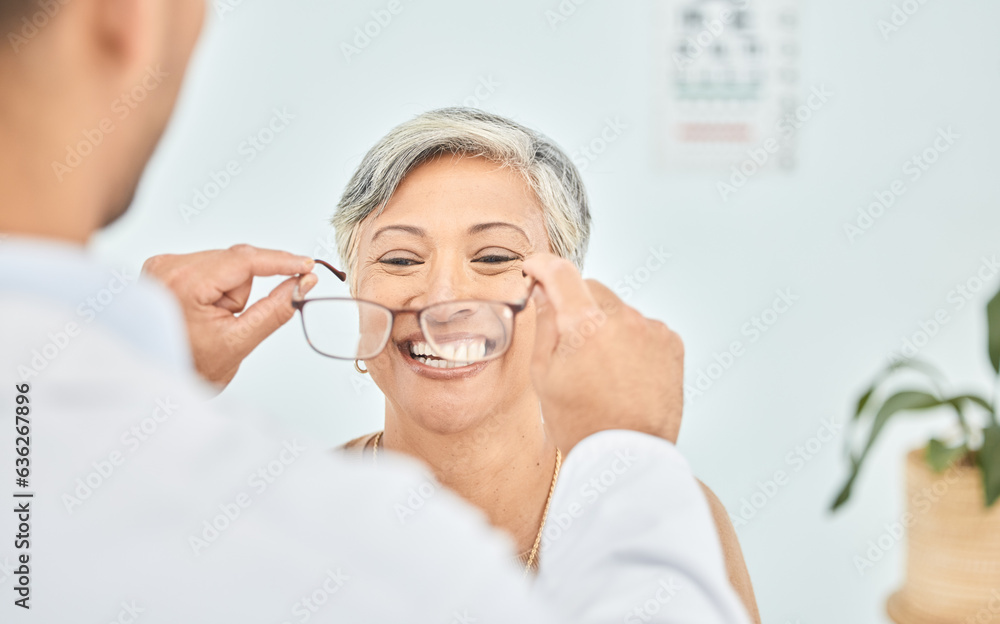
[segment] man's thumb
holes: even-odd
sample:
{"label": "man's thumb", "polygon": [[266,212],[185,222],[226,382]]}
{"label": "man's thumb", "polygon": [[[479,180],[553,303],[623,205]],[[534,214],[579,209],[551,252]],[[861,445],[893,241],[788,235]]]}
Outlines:
{"label": "man's thumb", "polygon": [[559,331],[556,319],[556,310],[542,293],[541,288],[536,286],[536,290],[533,298],[536,304],[536,315],[535,342],[532,359],[532,365],[536,374],[543,375],[547,369],[559,342]]}
{"label": "man's thumb", "polygon": [[313,273],[300,277],[293,277],[285,280],[265,297],[255,303],[244,312],[239,315],[228,336],[234,349],[248,355],[260,343],[294,316],[295,310],[291,304],[294,291],[298,283],[300,294],[304,295],[316,282],[316,277]]}

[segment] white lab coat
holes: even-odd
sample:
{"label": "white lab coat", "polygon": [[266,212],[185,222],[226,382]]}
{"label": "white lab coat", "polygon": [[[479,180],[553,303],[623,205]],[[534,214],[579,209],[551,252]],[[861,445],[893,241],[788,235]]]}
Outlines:
{"label": "white lab coat", "polygon": [[[377,469],[341,459],[319,444],[249,424],[241,413],[221,413],[191,369],[181,317],[174,301],[161,286],[98,266],[80,249],[38,241],[7,239],[0,250],[0,450],[0,623],[252,622],[448,623],[471,622],[746,622],[746,615],[728,582],[709,510],[683,458],[670,443],[634,432],[607,431],[583,441],[566,459],[551,507],[539,576],[529,584],[512,565],[511,541],[486,525],[483,514],[436,485],[415,462],[387,455]],[[17,385],[30,383],[30,476],[26,489],[15,483]],[[22,575],[30,583],[30,610],[15,606]],[[17,513],[10,511],[30,500],[27,539]],[[29,575],[18,573],[22,554],[30,555]]]}

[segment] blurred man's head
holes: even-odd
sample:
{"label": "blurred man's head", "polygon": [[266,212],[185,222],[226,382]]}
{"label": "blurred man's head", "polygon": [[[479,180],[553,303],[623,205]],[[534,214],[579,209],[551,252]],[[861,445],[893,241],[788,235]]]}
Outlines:
{"label": "blurred man's head", "polygon": [[169,120],[205,14],[205,0],[0,0],[0,217],[0,231],[85,241],[94,230],[115,220],[128,208],[143,170]]}

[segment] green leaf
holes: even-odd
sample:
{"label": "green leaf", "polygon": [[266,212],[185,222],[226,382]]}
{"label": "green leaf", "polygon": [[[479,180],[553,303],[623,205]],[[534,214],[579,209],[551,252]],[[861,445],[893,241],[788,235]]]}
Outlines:
{"label": "green leaf", "polygon": [[835,511],[845,503],[849,499],[853,486],[858,474],[858,466],[856,461],[852,459],[852,470],[848,479],[835,499],[831,506],[831,511]]}
{"label": "green leaf", "polygon": [[993,406],[985,399],[977,395],[960,395],[947,400],[950,403],[954,404],[961,401],[970,401],[979,405],[989,412],[993,414]]}
{"label": "green leaf", "polygon": [[964,444],[956,447],[948,447],[942,442],[936,439],[932,439],[928,444],[925,451],[925,459],[935,472],[942,473],[956,461],[968,453],[968,449]]}
{"label": "green leaf", "polygon": [[938,388],[937,381],[943,377],[936,368],[920,360],[908,359],[894,362],[879,374],[868,389],[859,399],[853,417],[854,421],[858,419],[880,384],[897,371],[901,369],[909,369],[924,373],[931,381],[935,388]]}
{"label": "green leaf", "polygon": [[890,418],[901,411],[922,410],[945,405],[947,401],[942,400],[926,392],[909,390],[899,392],[889,397],[882,405],[875,416],[867,443],[861,452],[859,456],[851,458],[852,465],[851,472],[844,486],[832,504],[831,509],[836,510],[848,500],[854,483],[860,471],[861,466],[882,430]]}
{"label": "green leaf", "polygon": [[902,391],[889,397],[882,405],[875,417],[868,441],[861,455],[861,460],[865,457],[889,419],[897,413],[903,411],[929,409],[951,402],[947,400],[943,400],[923,391]]}
{"label": "green leaf", "polygon": [[995,371],[1000,375],[1000,291],[988,304],[987,309],[988,339],[988,349],[991,362]]}
{"label": "green leaf", "polygon": [[984,429],[984,438],[982,446],[978,453],[978,462],[982,472],[986,507],[991,507],[1000,497],[1000,425],[994,423]]}
{"label": "green leaf", "polygon": [[858,419],[876,389],[876,384],[873,384],[859,399],[857,405],[853,418]]}
{"label": "green leaf", "polygon": [[994,408],[986,399],[976,395],[966,394],[944,399],[942,403],[951,405],[955,410],[961,426],[966,435],[966,445],[968,442],[968,438],[970,431],[963,409],[963,403],[967,401],[977,404],[987,411],[991,417],[991,422],[996,422],[996,416]]}

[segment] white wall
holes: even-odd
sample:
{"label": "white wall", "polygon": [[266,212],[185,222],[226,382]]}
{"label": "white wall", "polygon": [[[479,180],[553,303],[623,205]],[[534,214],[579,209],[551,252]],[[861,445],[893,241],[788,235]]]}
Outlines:
{"label": "white wall", "polygon": [[[777,289],[789,289],[801,299],[687,411],[680,447],[732,512],[778,469],[790,473],[790,480],[739,532],[766,622],[885,622],[883,600],[901,581],[905,548],[899,544],[862,577],[853,563],[901,512],[903,453],[949,420],[926,415],[889,428],[846,511],[834,517],[825,510],[846,472],[842,435],[796,472],[785,456],[816,433],[824,417],[844,419],[855,396],[901,340],[947,303],[948,292],[975,273],[982,257],[1000,252],[1000,205],[996,181],[1000,4],[973,0],[930,1],[887,43],[875,25],[891,13],[891,0],[802,1],[803,90],[824,83],[835,95],[800,132],[799,168],[792,174],[760,174],[725,204],[715,189],[718,174],[665,173],[653,166],[655,117],[651,80],[655,43],[651,3],[589,1],[555,31],[543,16],[558,0],[491,3],[402,1],[404,8],[363,53],[347,62],[339,46],[385,2],[245,1],[223,19],[213,17],[191,70],[177,116],[151,166],[131,214],[97,240],[97,250],[111,262],[138,268],[148,255],[222,247],[241,242],[311,254],[330,231],[326,223],[346,179],[368,147],[390,127],[426,109],[462,103],[484,78],[500,84],[482,106],[544,131],[572,152],[598,135],[607,116],[619,117],[629,128],[585,173],[596,222],[586,273],[612,285],[644,263],[650,246],[662,246],[674,256],[628,301],[679,330],[686,342],[689,381],[734,339],[749,342],[740,327],[770,304]],[[308,350],[296,318],[250,357],[228,393],[267,409],[300,431],[331,445],[380,427],[381,400],[377,388],[352,386],[353,366],[322,358]],[[990,390],[990,369],[985,356],[984,289],[922,352],[968,389]],[[841,230],[873,193],[901,175],[902,165],[932,141],[937,128],[951,126],[961,135],[954,147],[853,246]],[[241,159],[240,143],[267,123],[275,106],[296,115],[288,128],[199,216],[186,224],[177,207],[231,159]]]}

